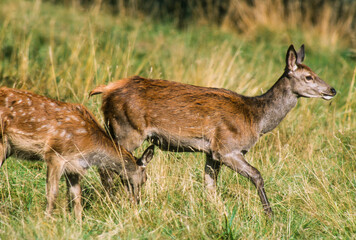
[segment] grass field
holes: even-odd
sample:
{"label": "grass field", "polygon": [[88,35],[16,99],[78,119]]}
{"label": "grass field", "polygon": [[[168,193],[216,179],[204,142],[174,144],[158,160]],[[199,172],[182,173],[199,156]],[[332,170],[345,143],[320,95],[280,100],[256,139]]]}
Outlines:
{"label": "grass field", "polygon": [[[46,166],[41,162],[28,162],[9,158],[0,170],[0,239],[237,239],[356,239],[356,91],[355,83],[356,65],[355,47],[347,36],[356,36],[355,32],[345,36],[345,26],[331,23],[325,26],[299,26],[278,28],[274,25],[256,25],[250,32],[236,33],[229,28],[197,23],[190,24],[184,29],[176,29],[173,22],[159,22],[141,14],[135,17],[122,14],[114,16],[99,8],[83,9],[79,7],[56,5],[41,1],[5,0],[0,2],[0,85],[26,89],[60,100],[85,104],[101,120],[100,97],[88,98],[88,94],[96,85],[137,74],[152,78],[161,78],[203,86],[222,87],[250,96],[257,95],[268,90],[284,71],[286,50],[291,43],[298,47],[305,42],[306,52],[305,63],[337,90],[338,94],[331,102],[320,99],[300,99],[297,105],[277,128],[263,137],[246,156],[247,160],[260,171],[265,181],[265,188],[275,214],[272,220],[268,220],[264,214],[255,187],[246,179],[223,167],[218,179],[218,191],[216,196],[212,196],[205,190],[203,180],[205,157],[200,153],[176,153],[157,151],[147,170],[149,178],[142,190],[142,199],[139,205],[132,205],[126,196],[117,194],[115,199],[108,198],[100,182],[96,169],[91,169],[82,181],[84,214],[83,223],[79,224],[67,208],[65,183],[62,179],[54,220],[46,218],[44,212],[46,204],[45,190],[46,176]],[[133,153],[138,156],[143,152],[143,147]]]}

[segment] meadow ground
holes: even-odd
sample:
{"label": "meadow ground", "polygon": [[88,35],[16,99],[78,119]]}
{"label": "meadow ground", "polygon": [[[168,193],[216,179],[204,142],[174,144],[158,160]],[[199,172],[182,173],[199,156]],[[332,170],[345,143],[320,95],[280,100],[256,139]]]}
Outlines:
{"label": "meadow ground", "polygon": [[[297,105],[274,131],[262,137],[255,147],[246,156],[247,160],[260,171],[265,181],[265,188],[275,213],[273,220],[268,220],[264,214],[255,187],[248,180],[223,167],[218,180],[217,196],[210,196],[203,185],[204,155],[200,153],[174,153],[157,151],[147,170],[149,178],[142,190],[141,204],[131,205],[126,196],[117,194],[115,199],[108,198],[100,182],[96,169],[91,169],[82,181],[84,214],[83,223],[78,224],[66,207],[65,183],[62,179],[57,208],[52,219],[45,218],[45,200],[46,166],[40,162],[28,162],[9,158],[0,170],[0,239],[171,239],[321,239],[356,239],[356,177],[356,127],[355,50],[345,36],[340,33],[340,25],[315,26],[278,27],[257,25],[253,30],[238,34],[227,28],[193,22],[183,29],[176,29],[173,22],[159,22],[143,16],[112,15],[98,8],[82,9],[77,6],[63,6],[40,1],[0,1],[0,85],[26,89],[60,100],[85,104],[102,121],[100,110],[100,97],[88,98],[88,92],[97,85],[135,74],[153,78],[161,78],[203,86],[222,87],[250,96],[263,93],[282,75],[285,64],[285,54],[289,44],[293,43],[298,47],[304,42],[306,47],[306,64],[337,90],[338,94],[331,102],[320,99],[300,99]],[[143,152],[143,147],[133,153],[138,156]]]}

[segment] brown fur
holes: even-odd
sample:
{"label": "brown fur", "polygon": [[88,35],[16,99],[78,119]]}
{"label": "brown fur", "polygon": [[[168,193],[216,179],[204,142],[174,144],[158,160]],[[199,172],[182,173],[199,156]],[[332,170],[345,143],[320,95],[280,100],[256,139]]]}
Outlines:
{"label": "brown fur", "polygon": [[[111,133],[119,143],[131,151],[138,147],[147,138],[162,149],[174,151],[203,151],[207,156],[205,180],[209,188],[214,188],[221,163],[250,179],[256,186],[266,213],[271,214],[272,212],[263,187],[263,180],[258,170],[253,167],[246,162],[243,155],[255,144],[261,135],[274,129],[297,102],[298,96],[331,98],[337,92],[323,81],[306,66],[301,64],[304,58],[304,45],[297,54],[291,45],[287,52],[285,72],[272,88],[263,95],[255,97],[246,97],[225,89],[201,87],[158,79],[148,79],[137,76],[123,79],[105,86],[102,85],[92,91],[90,95],[103,93],[102,110]],[[304,80],[312,76],[313,80]]]}
{"label": "brown fur", "polygon": [[138,189],[146,180],[145,166],[142,164],[142,160],[148,162],[153,152],[152,147],[149,154],[144,154],[143,159],[137,160],[129,151],[113,142],[96,120],[94,116],[82,105],[66,103],[47,98],[30,92],[2,87],[0,91],[0,120],[1,124],[0,161],[0,167],[8,156],[12,156],[23,159],[32,160],[44,160],[47,164],[48,169],[47,176],[47,195],[48,201],[47,212],[51,214],[58,189],[58,182],[61,175],[66,174],[68,186],[73,197],[75,215],[81,219],[80,189],[79,182],[81,176],[85,173],[87,168],[93,165],[97,166],[103,171],[108,169],[119,175],[121,179],[129,185],[136,197]]}

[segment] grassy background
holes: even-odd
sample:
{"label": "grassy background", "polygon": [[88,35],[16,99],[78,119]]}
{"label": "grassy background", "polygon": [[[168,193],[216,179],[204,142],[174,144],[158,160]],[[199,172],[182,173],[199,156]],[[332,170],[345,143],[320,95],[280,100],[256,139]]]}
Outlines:
{"label": "grassy background", "polygon": [[[95,169],[90,170],[82,182],[83,192],[84,220],[81,225],[74,220],[71,212],[66,209],[66,194],[64,181],[62,181],[54,220],[44,217],[46,166],[40,162],[32,163],[9,158],[0,171],[0,239],[118,239],[171,239],[229,239],[242,238],[283,239],[356,238],[355,212],[356,132],[355,45],[355,34],[348,23],[324,21],[324,25],[292,24],[278,21],[277,14],[256,8],[254,14],[261,17],[253,21],[253,14],[245,21],[248,31],[236,33],[228,23],[219,26],[204,24],[204,20],[193,22],[182,29],[176,29],[174,21],[161,22],[139,14],[135,16],[125,14],[113,15],[95,5],[85,9],[77,5],[64,6],[41,1],[3,0],[0,4],[0,85],[26,89],[57,99],[85,104],[101,120],[100,97],[87,98],[89,91],[99,84],[136,74],[147,77],[167,79],[204,86],[222,87],[250,96],[261,94],[271,86],[283,72],[286,50],[292,42],[298,47],[303,43],[307,44],[305,63],[338,91],[338,95],[330,102],[319,99],[300,99],[297,106],[274,131],[262,137],[258,143],[247,155],[248,161],[260,171],[265,180],[266,191],[275,213],[272,222],[266,219],[255,188],[249,181],[224,167],[219,175],[217,196],[211,196],[205,191],[203,182],[204,154],[173,153],[157,150],[154,159],[147,170],[149,178],[142,191],[142,203],[137,206],[131,205],[126,197],[118,194],[114,200],[107,197],[101,185]],[[333,9],[325,8],[324,17]],[[133,154],[141,155],[143,147]]]}

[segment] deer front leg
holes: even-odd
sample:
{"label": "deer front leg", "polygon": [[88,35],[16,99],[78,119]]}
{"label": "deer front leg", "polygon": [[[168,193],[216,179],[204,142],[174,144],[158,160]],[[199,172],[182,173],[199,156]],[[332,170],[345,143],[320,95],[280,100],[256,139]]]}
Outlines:
{"label": "deer front leg", "polygon": [[204,179],[206,188],[211,191],[215,191],[216,189],[217,178],[221,167],[221,163],[220,162],[213,159],[211,154],[206,154],[205,174]]}
{"label": "deer front leg", "polygon": [[265,192],[264,187],[264,182],[262,177],[259,171],[248,163],[245,160],[242,153],[233,151],[235,152],[230,153],[222,155],[222,160],[224,164],[233,170],[246,177],[255,185],[258,191],[258,194],[262,203],[265,213],[270,217],[271,217],[273,213]]}
{"label": "deer front leg", "polygon": [[46,188],[47,200],[47,204],[46,213],[50,216],[51,216],[53,211],[56,198],[58,194],[59,185],[59,181],[62,174],[62,166],[55,161],[48,161],[47,164],[47,181]]}
{"label": "deer front leg", "polygon": [[81,196],[80,177],[80,175],[78,174],[67,174],[66,177],[66,181],[68,189],[69,201],[69,206],[71,206],[73,202],[74,204],[74,213],[77,220],[81,221],[82,217],[82,213]]}

